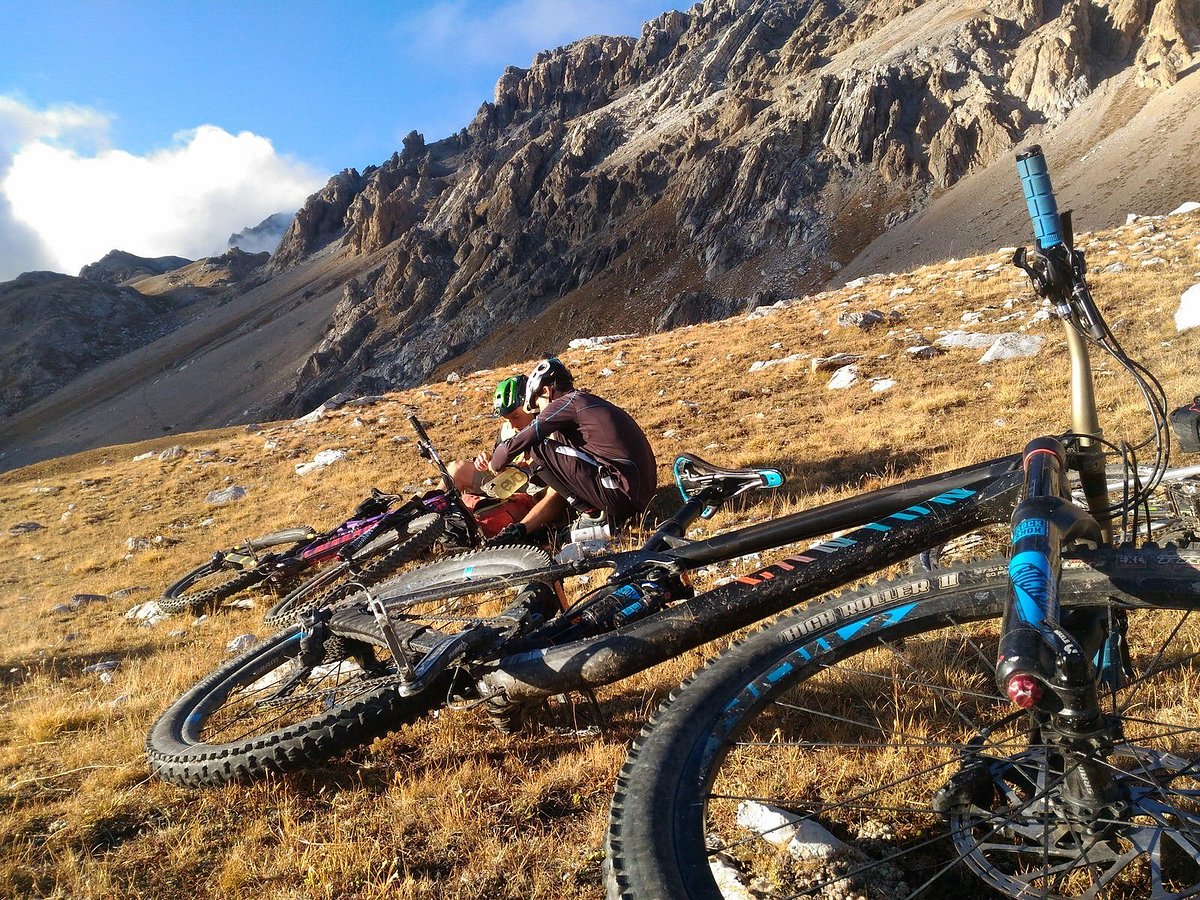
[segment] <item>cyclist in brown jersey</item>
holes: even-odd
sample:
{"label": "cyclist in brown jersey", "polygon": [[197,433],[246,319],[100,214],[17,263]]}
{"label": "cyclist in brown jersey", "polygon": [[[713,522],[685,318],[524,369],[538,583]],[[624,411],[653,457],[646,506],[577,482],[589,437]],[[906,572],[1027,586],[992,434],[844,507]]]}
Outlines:
{"label": "cyclist in brown jersey", "polygon": [[561,361],[552,356],[539,362],[527,379],[526,409],[539,411],[533,422],[477,460],[477,465],[498,472],[516,456],[524,453],[531,461],[530,474],[549,489],[519,524],[510,525],[492,543],[514,543],[555,520],[568,505],[587,516],[604,515],[613,530],[645,510],[656,488],[657,473],[654,452],[641,428],[626,411],[603,399],[574,387],[573,376]]}

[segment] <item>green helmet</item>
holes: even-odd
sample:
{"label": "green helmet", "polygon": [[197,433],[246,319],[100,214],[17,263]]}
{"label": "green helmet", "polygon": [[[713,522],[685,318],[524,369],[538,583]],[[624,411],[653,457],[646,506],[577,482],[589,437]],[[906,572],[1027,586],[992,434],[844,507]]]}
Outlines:
{"label": "green helmet", "polygon": [[506,416],[513,412],[524,403],[527,378],[523,374],[503,379],[496,387],[493,404],[495,415],[500,416]]}

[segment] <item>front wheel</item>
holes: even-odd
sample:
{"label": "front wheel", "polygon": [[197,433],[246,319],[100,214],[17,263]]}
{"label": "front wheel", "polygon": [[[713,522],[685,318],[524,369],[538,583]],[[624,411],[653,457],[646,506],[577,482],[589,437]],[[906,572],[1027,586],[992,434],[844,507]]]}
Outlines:
{"label": "front wheel", "polygon": [[288,771],[320,762],[339,752],[365,744],[425,712],[438,699],[432,694],[402,699],[396,689],[396,667],[384,648],[372,644],[372,635],[341,636],[333,626],[323,640],[313,640],[298,624],[267,639],[224,665],[183,694],[153,725],[146,742],[150,768],[162,779],[185,786],[210,786],[257,777],[269,771]]}
{"label": "front wheel", "polygon": [[403,565],[428,556],[445,530],[445,518],[436,514],[428,514],[414,520],[402,531],[390,531],[372,541],[350,560],[339,561],[330,565],[279,600],[264,616],[264,624],[273,628],[282,627],[298,620],[301,616],[328,605],[356,590],[373,585],[394,573]]}
{"label": "front wheel", "polygon": [[663,707],[635,743],[618,780],[607,841],[607,885],[609,898],[832,897],[1184,897],[1200,891],[1200,636],[1194,611],[1200,604],[1200,552],[1153,548],[1102,552],[1066,564],[1060,586],[1065,617],[1074,609],[1093,609],[1114,623],[1128,615],[1126,635],[1135,673],[1122,688],[1105,692],[1101,705],[1114,721],[1113,740],[1088,757],[1109,771],[1121,800],[1110,809],[1085,815],[1066,801],[1063,784],[1075,775],[1077,762],[1043,743],[1027,716],[998,694],[993,676],[1000,617],[1008,588],[1004,559],[950,569],[843,594],[786,617],[732,648],[691,679]]}

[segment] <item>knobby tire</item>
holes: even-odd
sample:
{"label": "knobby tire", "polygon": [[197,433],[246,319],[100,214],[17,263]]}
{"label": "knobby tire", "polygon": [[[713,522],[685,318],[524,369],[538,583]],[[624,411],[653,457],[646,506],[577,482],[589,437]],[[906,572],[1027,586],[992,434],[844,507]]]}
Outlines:
{"label": "knobby tire", "polygon": [[[211,563],[205,563],[169,587],[159,602],[160,607],[169,614],[200,611],[217,605],[222,601],[264,580],[267,574],[256,568],[247,570],[214,568]],[[223,573],[230,573],[227,579],[213,586],[194,591],[190,589],[196,582],[208,576]]]}
{"label": "knobby tire", "polygon": [[[397,689],[397,666],[386,652],[387,643],[364,604],[349,602],[331,616],[319,663],[301,653],[305,633],[298,623],[225,663],[178,698],[153,725],[146,740],[150,768],[162,779],[185,786],[210,786],[251,779],[272,771],[289,771],[320,763],[343,751],[363,745],[441,705],[447,698],[447,675],[413,697],[402,697]],[[420,569],[394,580],[393,589],[406,577],[414,587],[461,580],[477,565],[490,574],[506,574],[543,566],[550,560],[546,554],[526,547],[473,552],[433,566],[432,575]],[[464,627],[451,616],[453,601],[443,601],[437,610],[425,604],[407,608],[400,598],[395,627],[416,659],[446,633]],[[511,589],[519,595],[553,601],[553,589],[539,583]],[[481,609],[473,606],[463,616],[482,616]],[[432,615],[435,627],[425,624]]]}
{"label": "knobby tire", "polygon": [[[354,561],[338,561],[288,594],[268,610],[263,620],[268,627],[279,628],[296,621],[302,616],[339,599],[351,584],[369,587],[390,576],[403,565],[426,556],[445,532],[446,525],[443,516],[431,515],[415,521],[424,520],[418,530],[407,534],[399,544],[384,539],[395,535],[386,535],[370,544],[356,555]],[[377,554],[375,558],[356,572],[355,566]]]}
{"label": "knobby tire", "polygon": [[[1125,738],[1105,759],[1135,801],[1104,844],[1079,833],[1048,800],[1063,775],[1054,773],[1055,756],[1030,737],[1029,719],[1000,696],[993,679],[998,621],[1008,589],[1006,560],[996,559],[865,587],[810,605],[760,630],[688,679],[661,708],[635,742],[618,778],[606,842],[605,882],[609,898],[833,897],[982,896],[1091,896],[1101,882],[1100,897],[1188,896],[1200,890],[1200,781],[1192,763],[1200,758],[1200,716],[1186,712],[1197,701],[1180,696],[1180,686],[1196,678],[1200,651],[1200,551],[1150,547],[1140,550],[1101,551],[1067,563],[1060,583],[1064,615],[1082,608],[1127,612],[1135,675],[1129,685],[1101,697],[1103,709],[1122,710]],[[965,759],[975,760],[963,797],[934,813],[931,800]],[[967,749],[982,725],[992,728],[984,753]],[[836,841],[813,838],[811,822],[821,825]],[[1131,853],[1132,840],[1141,840],[1152,852]],[[1129,863],[1113,862],[1119,850],[1133,854]],[[1172,608],[1140,609],[1148,601]],[[791,850],[771,843],[776,833]]]}

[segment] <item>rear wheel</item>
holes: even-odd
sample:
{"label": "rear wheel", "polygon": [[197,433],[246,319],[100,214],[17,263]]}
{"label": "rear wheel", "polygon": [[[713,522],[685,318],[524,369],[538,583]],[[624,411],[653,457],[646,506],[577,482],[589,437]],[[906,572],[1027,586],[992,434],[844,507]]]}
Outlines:
{"label": "rear wheel", "polygon": [[167,588],[159,602],[160,607],[169,614],[180,614],[186,612],[196,612],[211,608],[260,583],[266,579],[267,573],[256,567],[248,570],[233,567],[217,562],[210,561],[196,568]]}
{"label": "rear wheel", "polygon": [[[373,617],[363,603],[348,603],[307,634],[299,624],[279,633],[224,665],[183,694],[156,722],[147,737],[147,753],[152,771],[166,780],[187,786],[214,785],[312,765],[347,749],[367,743],[445,702],[454,673],[449,671],[412,697],[400,695],[399,666]],[[439,615],[432,606],[409,604],[406,613],[394,612],[391,619],[410,665],[451,633],[461,631],[468,621],[482,621],[500,599],[489,594],[456,604],[460,614],[474,608],[476,618],[450,615],[456,603],[441,603]],[[488,574],[514,574],[549,563],[549,557],[539,551],[512,549],[464,555],[454,564],[417,570],[392,582],[398,608],[404,609],[403,592],[469,578],[476,563]],[[511,590],[516,602],[544,602],[555,595],[549,586],[515,580]]]}
{"label": "rear wheel", "polygon": [[1123,688],[1105,693],[1102,708],[1120,724],[1110,745],[1098,745],[1086,756],[1109,771],[1122,800],[1110,809],[1083,815],[1062,789],[1083,760],[1043,744],[1029,717],[999,695],[994,682],[995,647],[1008,583],[1004,559],[852,591],[783,619],[728,651],[683,686],[644,729],[618,779],[607,843],[610,898],[1015,896],[1020,897],[1183,897],[1200,891],[1200,623],[1199,552],[1152,548],[1089,554],[1090,568],[1069,561],[1060,585],[1064,610],[1094,609],[1116,621],[1128,614],[1127,636],[1136,674]]}

